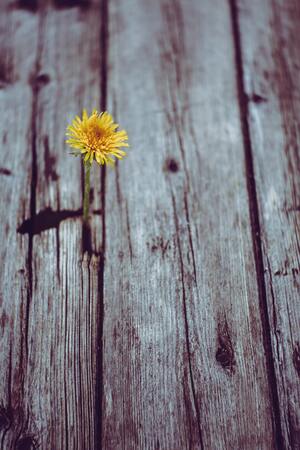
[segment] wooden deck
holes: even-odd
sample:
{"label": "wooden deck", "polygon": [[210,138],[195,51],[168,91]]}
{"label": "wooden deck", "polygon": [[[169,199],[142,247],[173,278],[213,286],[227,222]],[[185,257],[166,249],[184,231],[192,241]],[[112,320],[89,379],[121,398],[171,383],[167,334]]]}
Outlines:
{"label": "wooden deck", "polygon": [[[247,450],[300,449],[300,0],[2,0],[0,19],[0,137],[1,141],[0,188],[1,195],[0,350],[0,450]],[[131,146],[128,158],[113,169],[92,168],[92,216],[89,227],[82,227],[83,172],[79,160],[71,157],[64,141],[66,124],[85,107],[109,111],[128,132]]]}

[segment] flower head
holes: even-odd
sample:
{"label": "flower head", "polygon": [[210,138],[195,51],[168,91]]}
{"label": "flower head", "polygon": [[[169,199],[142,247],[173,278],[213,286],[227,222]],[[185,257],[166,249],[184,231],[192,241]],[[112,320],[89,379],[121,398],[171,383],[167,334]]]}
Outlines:
{"label": "flower head", "polygon": [[115,164],[115,158],[122,159],[127,153],[120,148],[130,146],[127,142],[128,138],[126,130],[116,131],[118,124],[114,122],[112,117],[107,111],[99,113],[94,109],[90,117],[84,108],[81,120],[77,115],[70,126],[67,127],[67,134],[68,138],[66,142],[73,148],[72,154],[76,156],[81,155],[85,163],[92,163],[94,159],[99,165],[108,164]]}

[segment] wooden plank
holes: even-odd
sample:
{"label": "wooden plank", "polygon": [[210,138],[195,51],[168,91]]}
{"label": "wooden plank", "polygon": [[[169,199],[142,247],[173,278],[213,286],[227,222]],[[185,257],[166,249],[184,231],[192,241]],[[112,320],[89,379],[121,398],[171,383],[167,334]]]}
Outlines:
{"label": "wooden plank", "polygon": [[6,2],[2,2],[0,18],[0,100],[1,110],[0,137],[2,146],[1,150],[0,177],[1,202],[0,253],[1,258],[0,285],[0,346],[0,449],[14,449],[26,439],[27,429],[26,418],[27,412],[24,398],[27,361],[26,333],[27,327],[27,310],[29,270],[27,264],[28,246],[29,242],[28,235],[17,234],[17,228],[24,219],[30,215],[31,169],[31,158],[33,137],[31,128],[33,108],[32,73],[35,68],[38,45],[38,20],[36,16],[17,3],[13,7]]}
{"label": "wooden plank", "polygon": [[[38,236],[34,236],[33,268],[34,288],[30,318],[29,331],[34,337],[37,319],[43,332],[39,340],[32,343],[30,380],[35,380],[29,392],[29,399],[43,398],[43,404],[33,403],[33,414],[39,424],[41,448],[96,448],[98,436],[95,426],[97,420],[96,396],[98,319],[99,277],[99,259],[94,253],[91,259],[86,253],[82,263],[82,253],[85,249],[80,211],[82,204],[82,174],[80,161],[70,156],[64,141],[65,128],[68,121],[86,105],[100,107],[100,81],[101,67],[100,40],[101,14],[99,2],[73,6],[68,3],[66,7],[61,6],[47,13],[45,19],[40,64],[43,71],[49,76],[50,80],[38,94],[37,146],[44,150],[37,153],[36,213],[40,214],[49,207],[54,211],[60,211],[60,218],[66,219]],[[93,233],[93,249],[89,246],[89,252],[98,253],[102,237],[100,216],[92,218],[92,227],[98,224],[98,234]],[[93,174],[94,201],[91,207],[99,209],[101,200],[95,191],[100,189],[100,170]],[[45,428],[48,432],[42,433]]]}
{"label": "wooden plank", "polygon": [[245,94],[248,98],[248,109],[258,202],[261,226],[261,241],[264,261],[266,293],[279,398],[280,416],[284,449],[300,449],[300,346],[300,334],[299,283],[300,279],[299,248],[299,229],[300,225],[299,206],[300,184],[299,139],[300,101],[299,93],[300,83],[299,78],[300,56],[299,32],[300,14],[299,2],[292,0],[271,0],[250,2],[239,0],[239,20],[241,39]]}
{"label": "wooden plank", "polygon": [[127,160],[107,173],[106,185],[103,356],[102,447],[108,449],[236,449],[274,449],[276,436],[272,393],[269,387],[264,346],[250,224],[244,158],[244,151],[235,73],[235,49],[231,32],[231,15],[228,3],[222,0],[204,1],[165,1],[111,0],[109,4],[109,38],[108,107],[128,131],[132,147]]}
{"label": "wooden plank", "polygon": [[[96,406],[98,326],[99,318],[99,253],[102,245],[101,218],[99,214],[93,215],[91,222],[91,239],[82,239],[82,235],[89,237],[86,229],[83,233],[81,217],[82,197],[82,177],[80,161],[70,156],[64,141],[66,124],[83,106],[100,107],[101,68],[100,38],[101,14],[99,2],[57,1],[27,11],[21,19],[29,22],[27,33],[31,32],[32,23],[39,29],[37,51],[29,68],[33,81],[33,111],[31,123],[21,122],[28,127],[20,137],[19,152],[28,151],[26,132],[30,136],[33,156],[27,159],[21,152],[23,164],[27,163],[24,180],[18,187],[27,193],[25,199],[21,196],[18,205],[22,219],[19,230],[18,242],[29,241],[28,248],[27,284],[16,283],[19,293],[15,301],[22,314],[26,316],[26,325],[20,325],[20,319],[12,308],[7,307],[11,314],[5,329],[8,336],[15,329],[15,342],[11,336],[7,345],[9,354],[14,353],[18,339],[25,343],[26,352],[22,369],[8,367],[3,387],[8,392],[18,389],[14,394],[14,405],[7,399],[6,415],[12,410],[13,420],[4,422],[2,448],[15,448],[17,440],[21,449],[36,445],[44,449],[71,449],[97,448],[99,413]],[[12,43],[13,48],[24,53],[18,72],[28,65],[28,50],[33,39],[30,33],[27,40]],[[93,178],[94,200],[92,206],[96,211],[101,209],[100,182],[100,171],[95,171]],[[32,171],[31,199],[30,203],[26,184]],[[88,240],[89,253],[82,256]],[[19,375],[22,390],[17,387],[16,380]],[[23,255],[27,252],[26,244],[22,244]],[[9,151],[13,152],[12,134]],[[15,236],[16,226],[9,231]],[[16,412],[19,404],[22,409],[20,414]],[[28,105],[23,117],[31,110]],[[12,284],[6,272],[6,282]],[[7,305],[11,298],[6,297]]]}

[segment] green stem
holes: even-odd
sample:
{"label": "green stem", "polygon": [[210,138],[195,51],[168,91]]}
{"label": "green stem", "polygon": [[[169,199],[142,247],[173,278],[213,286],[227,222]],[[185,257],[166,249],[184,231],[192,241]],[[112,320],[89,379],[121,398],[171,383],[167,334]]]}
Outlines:
{"label": "green stem", "polygon": [[84,178],[84,193],[83,212],[83,217],[85,222],[87,222],[89,217],[89,213],[90,193],[90,173],[91,165],[89,162],[85,163],[84,164],[85,171]]}

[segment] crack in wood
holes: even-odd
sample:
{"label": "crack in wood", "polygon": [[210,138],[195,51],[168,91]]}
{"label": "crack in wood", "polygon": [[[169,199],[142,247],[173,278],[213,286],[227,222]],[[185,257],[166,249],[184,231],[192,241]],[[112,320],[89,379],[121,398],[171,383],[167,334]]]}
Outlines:
{"label": "crack in wood", "polygon": [[232,32],[235,54],[236,78],[237,96],[238,96],[240,112],[240,121],[242,130],[245,156],[246,178],[249,203],[249,210],[251,225],[253,248],[259,297],[259,304],[263,333],[263,343],[265,352],[267,372],[270,392],[270,398],[272,407],[274,427],[274,440],[279,449],[283,448],[283,435],[280,414],[279,398],[271,337],[271,331],[264,276],[264,270],[259,213],[256,189],[251,140],[248,119],[249,115],[248,106],[248,100],[244,85],[244,74],[241,45],[241,40],[239,24],[239,14],[236,0],[228,0],[229,8],[231,16]]}
{"label": "crack in wood", "polygon": [[22,9],[32,13],[36,13],[38,9],[38,0],[18,0],[13,6],[17,9]]}
{"label": "crack in wood", "polygon": [[[103,389],[103,335],[104,313],[104,271],[106,244],[105,214],[106,208],[105,200],[106,174],[106,169],[104,165],[101,169],[101,199],[102,221],[102,253],[100,259],[98,273],[98,292],[97,315],[97,322],[98,326],[97,330],[96,362],[96,381],[94,397],[94,447],[100,450],[103,448],[102,440],[103,436],[103,410],[102,412],[104,394]],[[101,12],[101,20],[100,24],[99,37],[102,57],[100,69],[100,82],[101,102],[100,107],[103,112],[107,106],[107,88],[108,66],[109,25],[109,7],[108,0],[101,0],[100,4]]]}
{"label": "crack in wood", "polygon": [[38,449],[39,446],[37,440],[31,435],[27,435],[22,437],[16,442],[16,450],[34,450]]}
{"label": "crack in wood", "polygon": [[[166,89],[168,89],[171,102],[172,114],[168,112],[170,108],[166,101],[164,89],[162,89],[162,98],[167,103],[165,109],[166,113],[166,117],[171,126],[175,125],[174,129],[177,137],[182,159],[184,171],[189,186],[189,172],[187,169],[183,137],[184,120],[182,111],[181,102],[178,106],[177,98],[178,96],[183,104],[188,104],[188,94],[186,86],[189,80],[189,75],[187,69],[181,64],[185,59],[185,43],[183,38],[184,34],[184,26],[180,2],[176,0],[171,4],[167,2],[163,2],[161,6],[162,17],[165,23],[166,33],[169,45],[166,47],[164,40],[159,44],[162,48],[160,60],[162,71],[165,72],[167,83]],[[172,164],[172,168],[176,169],[176,165]]]}
{"label": "crack in wood", "polygon": [[91,229],[90,224],[89,222],[83,221],[82,230],[82,252],[83,254],[86,253],[91,256],[93,252],[92,245]]}
{"label": "crack in wood", "polygon": [[0,405],[0,431],[4,430],[2,429],[7,429],[11,427],[13,420],[13,412],[11,408],[9,407],[4,407],[4,405]]}
{"label": "crack in wood", "polygon": [[292,450],[298,450],[300,447],[300,425],[299,420],[297,416],[298,407],[290,401],[288,407],[288,420],[289,438]]}
{"label": "crack in wood", "polygon": [[202,432],[201,428],[200,409],[197,400],[195,385],[193,375],[190,344],[189,325],[187,314],[185,278],[183,258],[181,245],[180,238],[180,233],[175,200],[173,192],[171,192],[172,203],[173,209],[174,221],[176,232],[176,236],[177,246],[179,254],[179,262],[180,268],[182,289],[183,311],[184,320],[185,328],[185,339],[188,357],[189,378],[190,380],[194,406],[196,413],[197,424],[199,439],[200,446],[202,450],[204,450],[204,446]]}
{"label": "crack in wood", "polygon": [[55,169],[56,159],[56,157],[50,154],[49,143],[49,138],[47,135],[43,137],[44,149],[44,166],[45,164],[44,170],[44,174],[47,181],[51,180],[53,181],[57,181],[59,177],[58,176]]}
{"label": "crack in wood", "polygon": [[251,102],[258,104],[267,102],[267,98],[255,93],[254,93],[250,96],[249,96],[246,94],[248,101]]}
{"label": "crack in wood", "polygon": [[218,346],[215,357],[217,361],[229,375],[233,375],[235,372],[235,365],[236,365],[234,353],[234,349],[232,344],[231,337],[227,321],[224,315],[224,320],[218,323],[218,329],[217,334]]}
{"label": "crack in wood", "polygon": [[77,7],[83,10],[85,10],[89,8],[91,3],[90,0],[53,0],[54,6],[58,9],[66,9],[73,8]]}
{"label": "crack in wood", "polygon": [[133,254],[132,242],[131,237],[130,224],[128,208],[127,200],[126,202],[125,205],[126,218],[126,222],[127,234],[128,244],[130,259],[130,260],[132,264]]}
{"label": "crack in wood", "polygon": [[122,200],[122,196],[120,187],[119,172],[119,166],[118,161],[117,159],[115,166],[115,179],[116,187],[117,201],[120,207],[121,207]]}
{"label": "crack in wood", "polygon": [[0,168],[0,175],[4,175],[8,176],[12,175],[12,173],[9,169],[1,167]]}
{"label": "crack in wood", "polygon": [[3,51],[3,54],[1,54],[0,59],[0,90],[4,89],[15,81],[14,77],[12,55],[7,51]]}
{"label": "crack in wood", "polygon": [[297,341],[293,350],[293,356],[292,358],[294,367],[300,379],[300,343],[298,342]]}
{"label": "crack in wood", "polygon": [[188,192],[184,191],[184,208],[186,217],[187,231],[188,229],[189,245],[191,250],[194,279],[196,285],[197,287],[197,275],[195,257],[194,248],[192,238],[191,228],[190,221],[188,204],[187,193]]}
{"label": "crack in wood", "polygon": [[[30,217],[33,218],[36,216],[36,197],[37,175],[37,152],[36,148],[37,142],[37,123],[38,101],[38,86],[34,84],[31,85],[32,93],[32,102],[30,126],[30,141],[32,161],[31,166],[30,204]],[[29,232],[27,265],[28,269],[28,284],[26,304],[26,310],[24,319],[25,323],[25,332],[21,333],[22,339],[21,344],[21,348],[23,348],[23,337],[24,335],[25,342],[26,358],[28,358],[29,350],[28,336],[29,320],[30,308],[33,292],[33,234]],[[42,38],[44,19],[44,14],[42,11],[38,25],[38,44],[34,72],[37,73],[40,71],[40,63],[42,52]]]}

